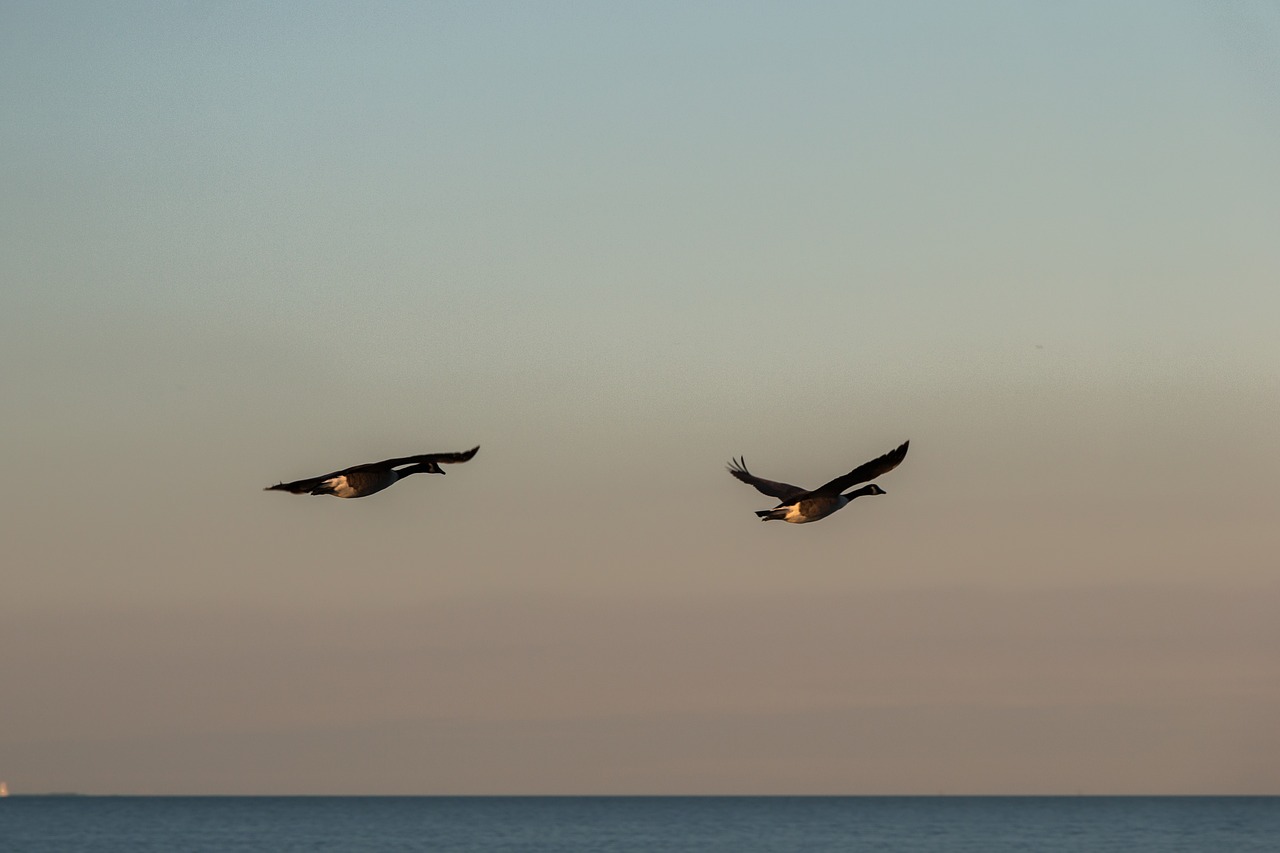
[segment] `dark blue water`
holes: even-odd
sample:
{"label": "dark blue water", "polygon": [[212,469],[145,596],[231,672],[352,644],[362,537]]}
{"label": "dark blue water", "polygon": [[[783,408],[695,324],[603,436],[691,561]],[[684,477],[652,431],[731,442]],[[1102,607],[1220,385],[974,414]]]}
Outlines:
{"label": "dark blue water", "polygon": [[684,851],[748,853],[815,851],[978,851],[982,853],[1080,851],[1239,853],[1280,851],[1280,798],[1004,798],[998,797],[748,798],[533,798],[13,797],[0,802],[0,852],[13,853],[256,853],[435,851],[486,853],[554,851]]}

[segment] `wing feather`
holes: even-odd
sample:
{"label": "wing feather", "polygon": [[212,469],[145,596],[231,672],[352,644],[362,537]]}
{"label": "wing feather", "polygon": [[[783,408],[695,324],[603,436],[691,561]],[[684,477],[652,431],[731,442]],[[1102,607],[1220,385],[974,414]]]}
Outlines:
{"label": "wing feather", "polygon": [[777,498],[784,502],[790,502],[796,498],[807,493],[805,489],[794,485],[765,479],[752,475],[747,469],[743,458],[732,459],[728,467],[729,472],[737,479],[754,487],[763,494]]}
{"label": "wing feather", "polygon": [[813,495],[830,496],[838,495],[851,486],[872,480],[896,468],[906,456],[910,442],[907,441],[892,451],[859,466],[847,474],[837,477],[814,491]]}

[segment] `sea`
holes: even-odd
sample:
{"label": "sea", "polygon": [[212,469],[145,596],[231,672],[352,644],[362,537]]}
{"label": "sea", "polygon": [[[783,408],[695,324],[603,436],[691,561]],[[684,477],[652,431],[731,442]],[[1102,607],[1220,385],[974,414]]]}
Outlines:
{"label": "sea", "polygon": [[1075,851],[1141,853],[1277,853],[1280,849],[1280,797],[229,797],[13,796],[0,801],[0,852],[5,853],[388,853],[404,851],[449,851],[457,853],[523,853],[691,851],[702,853],[803,853],[807,851],[972,851],[984,853]]}

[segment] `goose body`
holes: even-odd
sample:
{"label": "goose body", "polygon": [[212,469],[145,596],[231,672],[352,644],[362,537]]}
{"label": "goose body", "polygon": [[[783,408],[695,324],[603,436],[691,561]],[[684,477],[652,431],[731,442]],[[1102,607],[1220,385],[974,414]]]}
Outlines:
{"label": "goose body", "polygon": [[417,473],[445,473],[438,465],[466,462],[478,452],[478,446],[467,451],[452,453],[437,453],[390,459],[351,467],[317,477],[269,486],[266,490],[280,490],[296,494],[331,495],[341,498],[356,498],[368,496],[384,490],[405,477]]}
{"label": "goose body", "polygon": [[731,460],[728,469],[735,478],[754,487],[763,494],[780,499],[781,503],[772,509],[755,512],[762,520],[782,520],[790,523],[801,524],[820,520],[842,509],[858,497],[865,495],[879,495],[887,493],[874,482],[846,493],[846,489],[876,478],[896,468],[905,458],[909,445],[908,440],[894,450],[864,464],[812,491],[786,483],[763,479],[750,473],[741,458]]}

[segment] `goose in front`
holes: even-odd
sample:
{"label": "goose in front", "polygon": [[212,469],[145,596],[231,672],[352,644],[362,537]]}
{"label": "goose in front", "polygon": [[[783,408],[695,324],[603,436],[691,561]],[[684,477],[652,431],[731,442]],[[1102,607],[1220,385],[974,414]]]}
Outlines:
{"label": "goose in front", "polygon": [[452,453],[435,453],[392,459],[355,466],[321,476],[270,486],[265,490],[280,490],[296,494],[331,495],[342,498],[356,498],[363,497],[382,491],[407,476],[418,473],[429,473],[444,474],[439,464],[463,463],[474,457],[478,450],[478,446],[467,451]]}
{"label": "goose in front", "polygon": [[909,444],[908,440],[894,450],[866,463],[812,491],[797,486],[756,477],[749,472],[742,458],[732,460],[728,469],[735,478],[754,487],[763,494],[780,499],[781,503],[773,509],[756,511],[761,520],[780,520],[800,524],[818,521],[847,506],[852,500],[863,495],[881,495],[887,493],[873,482],[848,493],[844,491],[852,486],[872,480],[896,468],[904,460]]}

